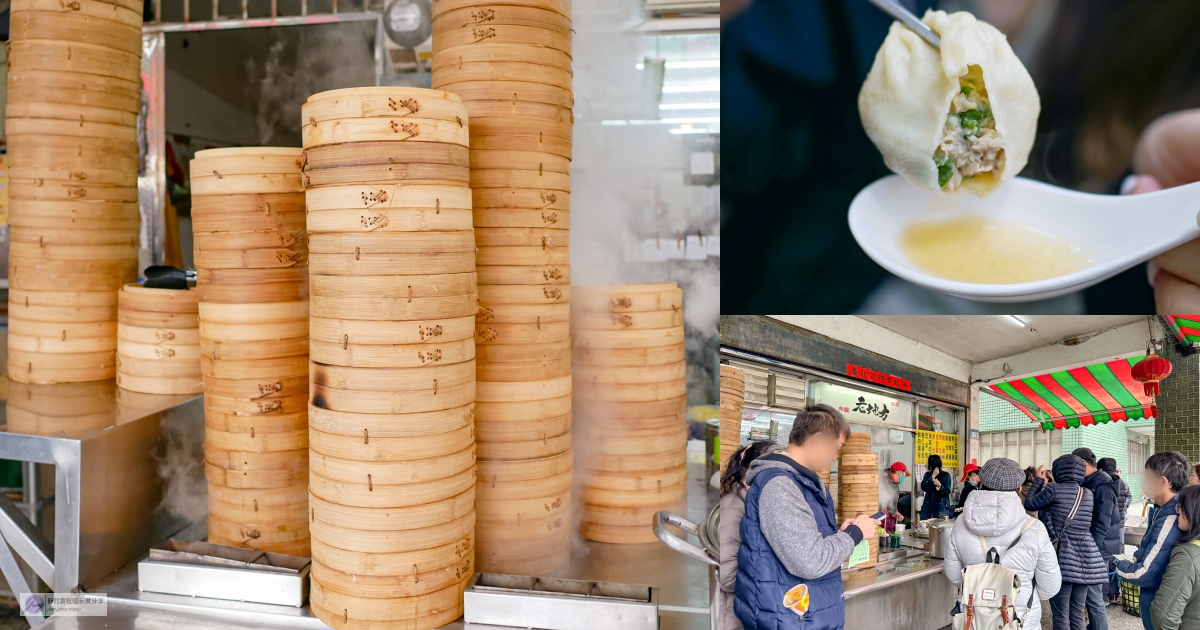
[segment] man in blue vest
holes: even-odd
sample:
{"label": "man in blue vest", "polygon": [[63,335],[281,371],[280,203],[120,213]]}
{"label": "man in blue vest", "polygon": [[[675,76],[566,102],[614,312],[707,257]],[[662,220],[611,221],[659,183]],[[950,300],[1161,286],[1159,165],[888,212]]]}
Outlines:
{"label": "man in blue vest", "polygon": [[[875,540],[877,523],[865,514],[844,522],[839,531],[833,509],[832,498],[814,471],[827,470],[837,457],[841,446],[850,435],[850,426],[837,409],[825,404],[811,406],[796,416],[785,451],[759,458],[751,466],[745,480],[749,485],[745,501],[745,515],[741,523],[742,544],[739,550],[734,611],[747,630],[779,630],[802,627],[806,630],[843,630],[845,618],[840,566],[862,540]],[[801,583],[808,587],[809,603],[803,617],[784,604],[786,592]]]}

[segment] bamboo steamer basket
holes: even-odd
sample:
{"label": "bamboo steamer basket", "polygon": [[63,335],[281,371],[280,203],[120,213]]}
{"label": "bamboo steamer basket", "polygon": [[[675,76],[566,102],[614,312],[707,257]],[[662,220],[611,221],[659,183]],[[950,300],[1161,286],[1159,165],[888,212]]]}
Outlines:
{"label": "bamboo steamer basket", "polygon": [[[311,147],[304,150],[303,169],[305,173],[328,169],[390,165],[412,165],[421,164],[458,167],[470,167],[470,152],[464,146],[439,143],[400,144],[390,141],[360,141]],[[465,108],[447,120],[455,120],[466,115]],[[434,118],[438,115],[425,115]]]}
{"label": "bamboo steamer basket", "polygon": [[[236,287],[242,287],[247,291],[258,291],[263,285],[278,284],[308,284],[309,273],[306,269],[298,268],[279,268],[275,269],[201,269],[197,270],[198,285],[206,286],[229,285]],[[204,302],[209,300],[198,300]]]}
{"label": "bamboo steamer basket", "polygon": [[552,342],[543,344],[489,345],[477,345],[476,353],[480,362],[513,363],[531,363],[564,362],[569,364],[571,360],[571,351],[569,343],[563,342]]}
{"label": "bamboo steamer basket", "polygon": [[571,375],[571,365],[569,359],[520,362],[480,362],[477,372],[477,378],[482,381],[505,382],[517,382],[547,379]]}
{"label": "bamboo steamer basket", "polygon": [[476,503],[477,521],[477,529],[510,527],[517,528],[525,526],[531,521],[552,516],[561,516],[569,518],[571,506],[571,491],[568,489],[556,495],[523,500],[485,500],[481,497]]}
{"label": "bamboo steamer basket", "polygon": [[[474,150],[469,152],[471,168],[484,170],[489,169],[512,169],[566,174],[570,174],[570,160],[549,153],[516,151]],[[486,112],[501,111],[494,108],[505,107],[511,115],[527,115],[536,110],[526,108],[554,108],[546,111],[571,112],[570,108],[555,105],[532,103],[518,101],[515,106],[510,99],[500,101],[473,101],[471,105]]]}
{"label": "bamboo steamer basket", "polygon": [[[515,101],[510,98],[501,100],[473,100],[468,102],[473,118],[473,126],[476,122],[485,127],[493,127],[501,122],[497,119],[527,118],[556,123],[573,124],[573,112],[570,108],[548,103],[525,101]],[[515,168],[519,169],[568,173],[568,167],[562,164],[570,162],[562,157],[544,153],[513,151],[504,151],[504,153],[526,156],[516,160],[523,165],[519,166],[511,163],[497,166],[486,166],[480,161],[473,158],[472,168]],[[477,150],[471,153],[486,155],[497,151]],[[557,167],[547,169],[547,161]]]}
{"label": "bamboo steamer basket", "polygon": [[568,247],[564,246],[545,247],[538,246],[534,247],[478,247],[476,257],[477,265],[558,266],[570,264],[570,255]]}
{"label": "bamboo steamer basket", "polygon": [[275,376],[297,376],[307,372],[308,357],[303,355],[289,357],[239,360],[235,359],[213,359],[202,354],[200,364],[202,373],[207,377],[226,378],[254,378],[267,374]]}
{"label": "bamboo steamer basket", "polygon": [[375,483],[364,474],[360,483],[355,483],[326,479],[310,469],[309,489],[314,496],[338,505],[366,508],[399,508],[417,506],[440,501],[459,495],[475,485],[475,470],[470,468],[435,481],[395,485]]}
{"label": "bamboo steamer basket", "polygon": [[215,176],[200,176],[193,174],[191,179],[193,195],[202,195],[255,194],[279,194],[294,193],[304,191],[299,170],[295,172],[284,173],[234,174]]}
{"label": "bamboo steamer basket", "polygon": [[[73,137],[108,139],[120,142],[136,142],[137,130],[134,126],[93,121],[76,117],[75,120],[50,118],[23,118],[7,117],[6,130],[15,135],[51,135]],[[14,41],[13,46],[18,44]]]}
{"label": "bamboo steamer basket", "polygon": [[444,27],[439,31],[438,37],[434,39],[434,53],[463,46],[520,45],[549,48],[570,55],[572,39],[570,34],[557,30],[518,25],[461,25],[456,28]]}
{"label": "bamboo steamer basket", "polygon": [[[102,313],[107,314],[116,313],[112,310],[116,305],[117,292],[104,291],[76,292],[52,291],[32,291],[13,287],[9,292],[10,314],[22,319],[35,319],[41,321],[78,321],[82,319],[75,314],[77,309],[85,309],[82,313],[90,309],[102,309]],[[50,308],[63,309],[67,315],[66,319],[57,320],[53,318],[53,311],[45,310]],[[102,319],[112,319],[110,316]]]}
{"label": "bamboo steamer basket", "polygon": [[[124,286],[118,294],[119,298],[120,308],[124,310],[133,310],[151,313],[166,313],[191,315],[198,314],[198,294],[193,290],[183,290],[152,288],[147,288],[135,282]],[[181,328],[196,328],[198,324],[187,326],[177,326]]]}
{"label": "bamboo steamer basket", "polygon": [[[270,282],[239,284],[213,284],[198,283],[196,289],[200,296],[201,301],[224,303],[254,303],[307,301],[309,297],[308,282],[296,281],[294,282]],[[271,270],[308,272],[306,267],[279,268]],[[237,269],[219,270],[222,271],[238,271]]]}
{"label": "bamboo steamer basket", "polygon": [[593,522],[584,522],[580,528],[580,534],[584,537],[595,541],[619,544],[641,544],[658,542],[653,529],[650,525],[624,526],[603,525]]}
{"label": "bamboo steamer basket", "polygon": [[273,434],[294,432],[302,430],[307,431],[307,417],[305,413],[251,415],[253,416],[215,412],[206,415],[206,428],[227,433],[240,434],[248,434],[252,437],[262,434]]}
{"label": "bamboo steamer basket", "polygon": [[331,210],[313,211],[308,214],[308,230],[310,234],[372,232],[440,232],[463,231],[472,229],[472,214],[464,209],[403,208],[371,208],[356,210]]}
{"label": "bamboo steamer basket", "polygon": [[475,419],[477,427],[483,424],[508,425],[527,423],[535,427],[540,420],[557,419],[570,414],[572,408],[570,394],[555,398],[535,400],[523,400],[504,402],[476,402]]}
{"label": "bamboo steamer basket", "polygon": [[675,381],[671,381],[637,384],[596,384],[580,381],[576,382],[574,389],[577,399],[592,401],[636,402],[641,401],[655,401],[673,399],[686,393],[686,380],[682,378]]}
{"label": "bamboo steamer basket", "polygon": [[132,54],[141,54],[141,19],[116,7],[102,16],[95,9],[95,4],[89,3],[89,10],[84,12],[82,4],[79,10],[63,11],[61,7],[53,12],[25,7],[13,11],[10,27],[10,37],[15,41],[36,40],[55,40],[96,45],[116,49]]}
{"label": "bamboo steamer basket", "polygon": [[526,228],[475,228],[475,236],[476,244],[482,247],[540,247],[548,249],[560,246],[566,246],[569,242],[569,230],[562,229]]}
{"label": "bamboo steamer basket", "polygon": [[472,188],[487,188],[516,189],[520,188],[565,191],[570,192],[570,175],[559,173],[504,169],[472,169],[470,173],[470,184]]}
{"label": "bamboo steamer basket", "polygon": [[477,268],[478,280],[480,285],[529,285],[536,284],[559,285],[570,285],[570,265],[552,266],[508,266],[490,265]]}
{"label": "bamboo steamer basket", "polygon": [[610,418],[615,422],[624,420],[631,421],[648,421],[660,418],[680,418],[681,422],[686,415],[687,408],[685,395],[676,398],[649,402],[606,402],[602,404],[576,405],[575,410],[577,416],[589,418]]}
{"label": "bamboo steamer basket", "polygon": [[376,183],[401,182],[412,185],[470,185],[470,171],[469,167],[418,163],[414,164],[374,165],[317,169],[310,169],[305,172],[302,179],[303,185],[307,188],[331,185],[351,184],[364,181],[371,181]]}
{"label": "bamboo steamer basket", "polygon": [[533,209],[499,208],[477,208],[474,212],[474,219],[476,227],[480,228],[503,227],[520,227],[569,229],[570,223],[570,216],[569,211]]}
{"label": "bamboo steamer basket", "polygon": [[[47,102],[88,107],[98,107],[136,114],[140,107],[140,83],[123,79],[78,72],[28,71],[16,67],[8,74],[9,103]],[[105,2],[89,2],[94,6],[115,6]]]}
{"label": "bamboo steamer basket", "polygon": [[206,339],[201,342],[197,349],[197,360],[201,354],[213,360],[242,360],[268,358],[283,358],[309,355],[309,340],[306,336],[288,339],[256,341],[252,342],[223,342],[218,340]]}
{"label": "bamboo steamer basket", "polygon": [[[265,526],[257,524],[249,525],[210,519],[209,524],[209,531],[214,535],[225,540],[241,541],[238,546],[260,549],[262,545],[303,542],[307,544],[310,535],[310,531],[307,523],[291,523],[273,524]],[[307,551],[302,555],[308,555]]]}
{"label": "bamboo steamer basket", "polygon": [[[573,123],[565,121],[561,122],[535,119],[517,115],[477,117],[473,120],[472,150],[502,150],[550,152],[561,157],[570,157],[559,150],[564,145],[569,152],[573,135]],[[531,137],[538,141],[547,143],[545,148],[531,148],[477,146],[476,141],[483,137],[516,139]],[[464,67],[475,66],[484,66],[515,65],[507,63],[495,63],[493,64],[464,64]],[[492,144],[502,140],[491,140]]]}
{"label": "bamboo steamer basket", "polygon": [[575,346],[573,354],[575,364],[600,367],[617,367],[626,366],[657,365],[677,361],[685,352],[683,342],[676,343],[678,344],[645,348],[598,348]]}
{"label": "bamboo steamer basket", "polygon": [[476,315],[476,323],[517,324],[531,324],[540,325],[547,322],[555,322],[568,321],[570,314],[570,305],[565,303],[548,303],[544,304],[501,304],[481,305]]}
{"label": "bamboo steamer basket", "polygon": [[39,228],[20,226],[11,226],[10,231],[10,238],[12,242],[34,245],[86,245],[99,244],[103,245],[124,244],[138,245],[138,230],[122,229],[82,230],[70,230]]}
{"label": "bamboo steamer basket", "polygon": [[[200,212],[196,210],[198,204],[194,200],[192,213],[193,231],[198,234],[220,232],[233,225],[249,230],[274,230],[301,231],[305,230],[307,220],[303,209],[296,211],[283,211],[275,210],[270,213],[227,213],[204,211]],[[214,195],[207,198],[221,197]],[[197,200],[204,197],[196,197]]]}
{"label": "bamboo steamer basket", "polygon": [[681,423],[674,423],[674,425],[652,430],[623,430],[619,432],[609,433],[586,431],[589,441],[590,449],[599,454],[618,455],[626,454],[637,455],[649,452],[673,452],[686,445],[687,439],[687,427]]}
{"label": "bamboo steamer basket", "polygon": [[[491,529],[498,531],[504,529],[520,529],[527,522],[515,522],[508,512],[503,511],[503,506],[512,501],[553,501],[553,497],[562,497],[571,491],[573,482],[572,477],[573,469],[568,466],[564,472],[546,477],[522,481],[485,481],[481,479],[477,482],[478,503],[493,506],[480,517],[481,522],[489,524]],[[516,459],[512,460],[480,460],[502,464],[511,463],[518,464],[539,460]],[[532,516],[547,516],[555,510],[548,509],[541,513]],[[549,457],[556,458],[570,454],[565,452]]]}
{"label": "bamboo steamer basket", "polygon": [[9,57],[12,67],[24,72],[32,71],[86,73],[130,81],[138,81],[140,71],[140,56],[126,52],[102,46],[57,40],[15,40],[10,43]]}
{"label": "bamboo steamer basket", "polygon": [[540,344],[569,342],[570,332],[569,322],[547,322],[542,324],[480,324],[476,326],[475,342],[481,344]]}
{"label": "bamboo steamer basket", "polygon": [[20,186],[18,181],[10,194],[11,198],[16,199],[34,201],[78,201],[83,200],[96,202],[125,203],[136,201],[137,190],[135,186],[130,185],[116,186],[97,186],[85,185],[75,182],[60,182],[50,181],[41,186]]}
{"label": "bamboo steamer basket", "polygon": [[662,346],[674,346],[683,341],[684,335],[683,327],[656,329],[632,329],[611,331],[585,330],[574,329],[576,347],[608,349],[617,349]]}
{"label": "bamboo steamer basket", "polygon": [[467,109],[457,95],[443,91],[414,88],[382,87],[363,87],[328,91],[312,95],[302,107],[302,118],[305,123],[310,124],[334,120],[382,117],[389,118],[420,118],[467,123]]}
{"label": "bamboo steamer basket", "polygon": [[308,258],[306,251],[298,244],[293,248],[274,248],[231,250],[201,250],[197,247],[194,251],[195,265],[209,268],[282,268],[298,266],[304,266]]}
{"label": "bamboo steamer basket", "polygon": [[413,530],[373,531],[342,527],[315,518],[311,519],[309,527],[315,537],[325,545],[334,549],[361,552],[397,553],[434,548],[465,538],[473,532],[476,520],[475,514],[472,512],[441,525]]}
{"label": "bamboo steamer basket", "polygon": [[84,169],[101,168],[113,170],[127,170],[136,168],[136,142],[99,137],[67,136],[38,136],[8,132],[7,139],[10,156],[18,160],[18,165],[31,168]]}
{"label": "bamboo steamer basket", "polygon": [[410,253],[433,252],[456,252],[473,251],[475,246],[473,231],[464,230],[453,232],[415,232],[399,237],[384,233],[350,234],[316,234],[309,237],[309,248],[312,253]]}
{"label": "bamboo steamer basket", "polygon": [[102,230],[111,229],[122,229],[137,230],[141,220],[137,218],[127,219],[96,219],[65,217],[48,217],[43,215],[23,213],[17,213],[10,213],[10,225],[14,227],[20,227],[60,229],[65,226],[73,229],[84,230],[98,229]]}
{"label": "bamboo steamer basket", "polygon": [[200,334],[204,337],[214,339],[222,339],[246,341],[265,340],[272,340],[282,338],[293,338],[307,336],[309,327],[307,318],[302,319],[282,320],[276,323],[264,322],[254,322],[242,324],[223,322],[208,322],[201,316],[199,323]]}
{"label": "bamboo steamer basket", "polygon": [[401,392],[336,389],[317,385],[311,386],[311,401],[314,407],[352,413],[383,414],[417,413],[450,409],[469,404],[475,397],[475,382],[459,385],[441,386],[436,389],[410,390]]}
{"label": "bamboo steamer basket", "polygon": [[[495,134],[480,134],[471,138],[469,147],[473,150],[500,150],[549,152],[568,159],[572,158],[572,145],[569,137],[570,125],[555,123],[527,123],[521,127],[539,127],[523,133]],[[507,131],[513,123],[509,122],[502,129]],[[496,119],[479,119],[485,121]]]}
{"label": "bamboo steamer basket", "polygon": [[113,351],[117,349],[117,340],[112,337],[87,337],[66,339],[51,337],[33,337],[9,333],[8,339],[8,347],[26,352],[57,353],[87,353]]}
{"label": "bamboo steamer basket", "polygon": [[397,208],[472,209],[471,190],[460,186],[386,184],[372,185],[359,184],[339,186],[325,186],[307,190],[306,195],[307,211],[375,208]]}
{"label": "bamboo steamer basket", "polygon": [[[294,488],[248,489],[231,489],[209,483],[209,513],[221,520],[246,523],[269,522],[281,522],[297,524],[304,522],[306,509],[303,504],[277,505],[263,505],[259,499],[277,497],[285,490],[290,494],[294,492]],[[213,498],[213,490],[219,488],[226,492],[254,493],[255,499],[248,499],[245,503],[231,504]],[[257,501],[258,507],[253,507]],[[297,487],[302,489],[303,485]]]}
{"label": "bamboo steamer basket", "polygon": [[[571,14],[571,2],[567,0],[498,0],[494,2],[485,3],[489,7],[499,5],[510,6],[533,7],[557,12],[569,18]],[[434,0],[433,7],[433,14],[436,18],[447,12],[459,9],[468,8],[478,9],[480,5],[479,0]],[[490,17],[485,14],[471,19],[487,21]]]}
{"label": "bamboo steamer basket", "polygon": [[608,368],[601,368],[577,367],[575,371],[575,384],[583,383],[596,386],[607,385],[633,385],[646,383],[677,382],[686,379],[686,364],[683,360],[672,364],[638,367]]}
{"label": "bamboo steamer basket", "polygon": [[226,539],[214,534],[209,536],[209,542],[216,544],[285,554],[297,556],[307,556],[309,547],[307,541],[295,541],[283,543],[265,544],[251,544],[250,541]]}
{"label": "bamboo steamer basket", "polygon": [[297,213],[303,214],[306,210],[304,192],[290,192],[285,193],[219,194],[197,196],[193,203],[192,212],[200,215],[216,217],[222,220],[239,219],[238,225],[246,229],[270,229],[277,226],[270,224],[260,227],[251,227],[247,222],[278,216],[290,217]]}
{"label": "bamboo steamer basket", "polygon": [[289,248],[296,247],[304,250],[305,236],[304,230],[286,230],[272,229],[272,230],[237,232],[232,231],[214,232],[198,232],[194,234],[194,242],[197,250],[231,250],[269,248]]}
{"label": "bamboo steamer basket", "polygon": [[302,128],[302,137],[305,148],[325,145],[359,141],[387,141],[421,143],[441,143],[468,146],[467,120],[439,120],[409,116],[401,118],[354,118],[312,123],[306,121]]}
{"label": "bamboo steamer basket", "polygon": [[[331,590],[327,590],[314,571],[310,595],[313,614],[336,630],[355,630],[368,628],[382,630],[409,630],[441,627],[462,616],[463,607],[462,596],[466,580],[470,575],[469,561],[463,560],[464,566],[456,568],[456,572],[466,573],[466,578],[441,590],[415,597],[369,598],[342,594]],[[447,568],[441,567],[437,570],[444,573]]]}
{"label": "bamboo steamer basket", "polygon": [[566,211],[570,211],[570,193],[562,191],[545,191],[534,189],[482,189],[472,191],[473,207],[491,209],[499,208],[516,209],[527,209]]}
{"label": "bamboo steamer basket", "polygon": [[[571,415],[569,412],[560,416],[516,422],[512,421],[492,421],[476,418],[476,430],[479,443],[490,445],[497,443],[543,442],[550,437],[569,435],[571,428]],[[488,457],[492,459],[514,459],[510,457]],[[481,452],[481,457],[489,454]]]}
{"label": "bamboo steamer basket", "polygon": [[644,291],[621,292],[618,287],[592,287],[576,285],[576,294],[575,307],[578,312],[640,312],[682,309],[682,290],[670,283],[666,285],[644,285],[648,287],[663,287]]}
{"label": "bamboo steamer basket", "polygon": [[302,393],[251,399],[241,399],[224,397],[213,395],[207,395],[204,402],[205,412],[243,415],[247,416],[272,414],[277,415],[285,415],[303,412],[307,404],[307,398]]}
{"label": "bamboo steamer basket", "polygon": [[446,456],[469,449],[475,442],[475,427],[468,425],[454,430],[420,436],[388,437],[371,437],[370,432],[356,436],[339,436],[335,433],[327,433],[313,429],[310,438],[310,448],[320,454],[355,461],[392,462]]}
{"label": "bamboo steamer basket", "polygon": [[588,488],[594,488],[608,490],[629,490],[633,491],[652,490],[659,490],[675,486],[686,482],[687,472],[686,466],[679,466],[674,469],[656,472],[617,475],[607,474],[597,471],[587,471],[584,482]]}
{"label": "bamboo steamer basket", "polygon": [[192,176],[207,176],[220,177],[230,175],[268,174],[294,174],[300,172],[303,161],[303,150],[293,147],[237,147],[233,148],[210,149],[198,151],[190,163]]}
{"label": "bamboo steamer basket", "polygon": [[13,200],[11,204],[14,217],[58,219],[52,227],[68,225],[70,220],[93,220],[101,222],[114,222],[110,225],[106,224],[102,229],[126,229],[122,222],[141,221],[137,203],[110,203],[81,200],[65,201]]}
{"label": "bamboo steamer basket", "polygon": [[76,353],[53,353],[28,352],[10,348],[8,354],[8,368],[10,379],[31,384],[44,384],[67,383],[113,379],[116,373],[116,358],[115,351]]}
{"label": "bamboo steamer basket", "polygon": [[301,429],[292,431],[267,433],[260,432],[250,433],[222,432],[206,427],[205,441],[215,448],[243,452],[259,453],[289,451],[306,448],[308,444],[308,429]]}
{"label": "bamboo steamer basket", "polygon": [[324,275],[352,276],[359,275],[410,275],[468,273],[475,271],[476,255],[471,251],[424,253],[373,253],[361,252],[357,253],[334,254],[318,253],[309,254],[308,267],[311,274]]}
{"label": "bamboo steamer basket", "polygon": [[464,25],[490,26],[495,25],[521,25],[553,29],[569,33],[572,27],[569,9],[564,10],[562,6],[566,2],[560,2],[553,6],[531,5],[519,6],[515,3],[496,4],[488,3],[485,8],[481,8],[479,3],[460,2],[452,5],[444,4],[435,9],[433,23],[435,32],[447,29],[460,28]]}
{"label": "bamboo steamer basket", "polygon": [[311,312],[313,316],[331,319],[401,321],[431,318],[439,319],[461,317],[476,312],[478,300],[476,293],[461,295],[452,295],[441,297],[415,298],[410,301],[392,297],[325,297],[315,295],[311,297]]}
{"label": "bamboo steamer basket", "polygon": [[308,387],[308,377],[304,376],[272,377],[267,376],[253,379],[234,379],[206,378],[204,384],[204,392],[211,396],[246,401],[286,397],[299,394],[307,399]]}
{"label": "bamboo steamer basket", "polygon": [[169,345],[147,344],[132,342],[119,338],[117,347],[119,355],[130,358],[146,360],[157,360],[163,362],[186,362],[195,366],[195,374],[199,375],[199,367],[200,349],[199,345]]}
{"label": "bamboo steamer basket", "polygon": [[402,391],[431,389],[473,382],[475,377],[475,361],[466,361],[461,363],[445,365],[433,365],[410,368],[360,368],[323,365],[311,362],[310,379],[311,384],[332,388],[379,391]]}
{"label": "bamboo steamer basket", "polygon": [[307,450],[261,453],[250,453],[229,451],[205,445],[204,449],[205,457],[204,461],[218,468],[238,472],[251,472],[293,470],[302,465],[307,457]]}
{"label": "bamboo steamer basket", "polygon": [[[468,430],[453,438],[460,442],[465,434],[468,446],[456,452],[449,452],[436,458],[391,460],[381,459],[362,460],[333,457],[315,450],[310,452],[310,469],[322,478],[353,483],[366,482],[371,484],[398,485],[430,483],[461,473],[466,470],[474,470],[475,452],[473,438]],[[394,444],[402,439],[414,443],[422,441],[418,438],[389,438]],[[375,453],[388,458],[390,452]],[[312,443],[316,443],[317,437],[313,436]],[[349,441],[355,438],[345,437]],[[435,450],[427,447],[426,451]]]}
{"label": "bamboo steamer basket", "polygon": [[595,330],[612,331],[679,328],[683,326],[682,310],[672,310],[625,313],[599,313],[589,312],[577,313],[573,319],[573,324],[582,336],[587,334],[582,331]]}
{"label": "bamboo steamer basket", "polygon": [[389,415],[383,414],[379,415],[339,412],[313,406],[309,408],[309,422],[312,429],[326,434],[347,436],[365,440],[376,438],[404,438],[437,435],[458,430],[470,426],[473,418],[473,405],[469,403],[455,408],[422,413],[410,413]]}
{"label": "bamboo steamer basket", "polygon": [[533,440],[516,442],[492,442],[480,440],[477,451],[479,458],[491,460],[506,460],[539,458],[548,457],[566,452],[571,449],[571,435],[569,432],[560,435],[548,436]]}
{"label": "bamboo steamer basket", "polygon": [[117,169],[94,166],[82,166],[74,168],[48,167],[34,165],[9,168],[11,182],[18,186],[62,186],[80,184],[87,184],[93,186],[108,186],[125,187],[136,186],[136,171],[131,169]]}
{"label": "bamboo steamer basket", "polygon": [[315,275],[310,276],[311,293],[315,296],[326,297],[353,297],[362,296],[399,298],[406,301],[441,296],[469,295],[476,293],[476,277],[474,273],[453,274],[383,277],[338,277]]}
{"label": "bamboo steamer basket", "polygon": [[[321,583],[321,587],[329,591],[351,596],[362,596],[369,600],[393,597],[409,597],[441,589],[459,582],[463,576],[471,574],[473,561],[468,557],[454,565],[445,567],[439,567],[424,573],[414,573],[410,570],[407,574],[388,576],[358,575],[349,574],[327,567],[315,558],[313,562],[313,579]],[[369,627],[381,627],[382,622],[376,621]],[[405,627],[412,628],[411,621],[405,621]],[[337,620],[341,620],[340,613]]]}
{"label": "bamboo steamer basket", "polygon": [[[117,329],[117,323],[112,321],[88,322],[54,322],[27,320],[9,315],[9,334],[44,339],[57,339],[64,340],[86,338],[102,338],[115,336]],[[14,312],[10,303],[10,313]]]}
{"label": "bamboo steamer basket", "polygon": [[569,53],[554,48],[518,43],[487,42],[483,47],[469,43],[434,50],[432,64],[433,72],[448,67],[458,67],[473,63],[515,62],[545,66],[571,73],[571,57]]}
{"label": "bamboo steamer basket", "polygon": [[590,454],[586,460],[582,462],[585,468],[613,474],[626,473],[640,473],[670,470],[681,464],[674,462],[686,462],[686,448],[681,448],[673,452],[639,455],[623,455],[617,456],[601,454]]}
{"label": "bamboo steamer basket", "polygon": [[501,461],[478,460],[477,465],[477,475],[479,482],[477,489],[481,492],[492,492],[499,488],[507,487],[509,491],[517,494],[511,498],[529,498],[538,496],[544,490],[530,491],[528,487],[530,481],[550,479],[551,485],[545,487],[556,488],[554,478],[563,479],[571,474],[573,467],[573,453],[569,451],[557,455],[536,459]]}
{"label": "bamboo steamer basket", "polygon": [[473,553],[474,545],[474,532],[468,532],[465,536],[442,545],[426,547],[409,551],[385,552],[375,550],[365,551],[354,551],[341,549],[325,543],[318,538],[313,538],[313,555],[330,568],[357,575],[371,575],[386,576],[411,574],[415,566],[418,573],[423,569],[428,570],[453,564]]}
{"label": "bamboo steamer basket", "polygon": [[137,246],[126,243],[115,245],[54,245],[50,244],[40,245],[32,243],[10,242],[10,255],[32,259],[40,257],[46,260],[81,261],[102,261],[126,259],[137,255]]}
{"label": "bamboo steamer basket", "polygon": [[[28,101],[10,104],[11,118],[32,119],[51,119],[72,121],[77,124],[82,123],[95,123],[131,127],[136,126],[137,114],[127,111],[90,106],[76,105],[71,106],[52,102]],[[136,172],[131,172],[127,169],[104,169],[102,165],[94,165],[96,170],[114,170],[108,179],[89,179],[85,180],[93,183],[113,185],[120,184],[127,185],[131,177],[136,177]],[[71,169],[57,169],[63,172],[59,175],[44,175],[45,179],[74,179],[67,173],[72,173]],[[32,179],[38,177],[37,173],[32,174],[26,170],[19,170],[15,176],[19,179]],[[21,167],[27,169],[34,167]]]}
{"label": "bamboo steamer basket", "polygon": [[293,319],[307,319],[310,304],[306,301],[260,304],[235,304],[199,303],[199,317],[201,322],[219,322],[239,324],[258,323],[269,323]]}
{"label": "bamboo steamer basket", "polygon": [[352,320],[345,320],[311,317],[311,336],[313,340],[348,345],[409,345],[444,342],[470,339],[474,333],[475,323],[474,317],[463,317],[415,321],[366,323]]}
{"label": "bamboo steamer basket", "polygon": [[505,80],[480,82],[474,81],[466,81],[442,85],[443,89],[452,90],[463,97],[467,103],[482,101],[498,101],[544,103],[573,109],[574,100],[572,91],[568,88],[518,80]]}
{"label": "bamboo steamer basket", "polygon": [[310,349],[311,357],[314,362],[330,365],[363,368],[393,368],[416,367],[427,365],[457,363],[475,359],[475,343],[471,339],[462,340],[432,344],[400,345],[352,345],[347,342],[340,343],[334,342],[312,341]]}
{"label": "bamboo steamer basket", "polygon": [[553,303],[565,303],[570,301],[570,285],[547,285],[539,286],[517,285],[479,285],[479,303],[490,306],[507,304],[530,305]]}
{"label": "bamboo steamer basket", "polygon": [[571,377],[560,377],[556,378],[536,381],[508,383],[504,382],[477,382],[476,400],[480,402],[515,402],[558,398],[571,394],[572,389]]}

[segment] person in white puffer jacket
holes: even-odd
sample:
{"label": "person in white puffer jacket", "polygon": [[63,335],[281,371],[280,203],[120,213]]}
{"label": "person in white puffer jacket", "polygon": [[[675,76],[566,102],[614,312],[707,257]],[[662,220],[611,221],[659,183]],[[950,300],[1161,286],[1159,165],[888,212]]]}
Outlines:
{"label": "person in white puffer jacket", "polygon": [[[1041,600],[1047,600],[1058,592],[1061,586],[1061,577],[1056,553],[1045,527],[1038,519],[1027,514],[1017,491],[1025,479],[1025,473],[1017,462],[1004,458],[994,458],[987,461],[980,472],[982,487],[971,493],[951,532],[946,550],[944,572],[953,585],[958,588],[962,584],[964,567],[985,562],[985,552],[978,538],[983,537],[988,547],[1002,553],[1001,564],[1015,571],[1021,579],[1020,593],[1015,604],[1017,617],[1022,620],[1022,630],[1041,630]],[[1028,611],[1026,610],[1035,576],[1037,592]],[[1031,520],[1030,526],[1022,533],[1022,528]]]}

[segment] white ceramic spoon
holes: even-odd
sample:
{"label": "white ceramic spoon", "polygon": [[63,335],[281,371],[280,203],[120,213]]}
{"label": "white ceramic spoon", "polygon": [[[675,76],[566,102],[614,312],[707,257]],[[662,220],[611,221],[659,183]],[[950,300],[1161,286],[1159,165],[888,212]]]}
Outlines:
{"label": "white ceramic spoon", "polygon": [[[1088,194],[1016,177],[984,200],[968,194],[942,198],[934,191],[915,186],[895,174],[876,181],[859,192],[850,205],[849,224],[856,241],[871,258],[893,274],[921,286],[944,293],[981,301],[1008,302],[1051,298],[1088,287],[1181,244],[1200,237],[1200,182],[1146,194],[1126,196]],[[949,280],[929,274],[915,266],[901,249],[901,234],[911,221],[943,221],[970,216],[1018,224],[1057,237],[1087,251],[1093,263],[1077,272],[1043,280],[1006,284],[983,284]]]}

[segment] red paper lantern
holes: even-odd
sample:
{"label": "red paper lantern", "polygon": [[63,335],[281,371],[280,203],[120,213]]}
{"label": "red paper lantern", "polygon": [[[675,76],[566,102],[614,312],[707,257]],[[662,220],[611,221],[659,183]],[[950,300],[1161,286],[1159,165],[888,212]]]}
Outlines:
{"label": "red paper lantern", "polygon": [[1155,396],[1160,394],[1159,383],[1171,373],[1172,365],[1169,361],[1158,356],[1154,352],[1150,352],[1147,356],[1133,366],[1130,373],[1134,379],[1144,384],[1144,391],[1147,396]]}

